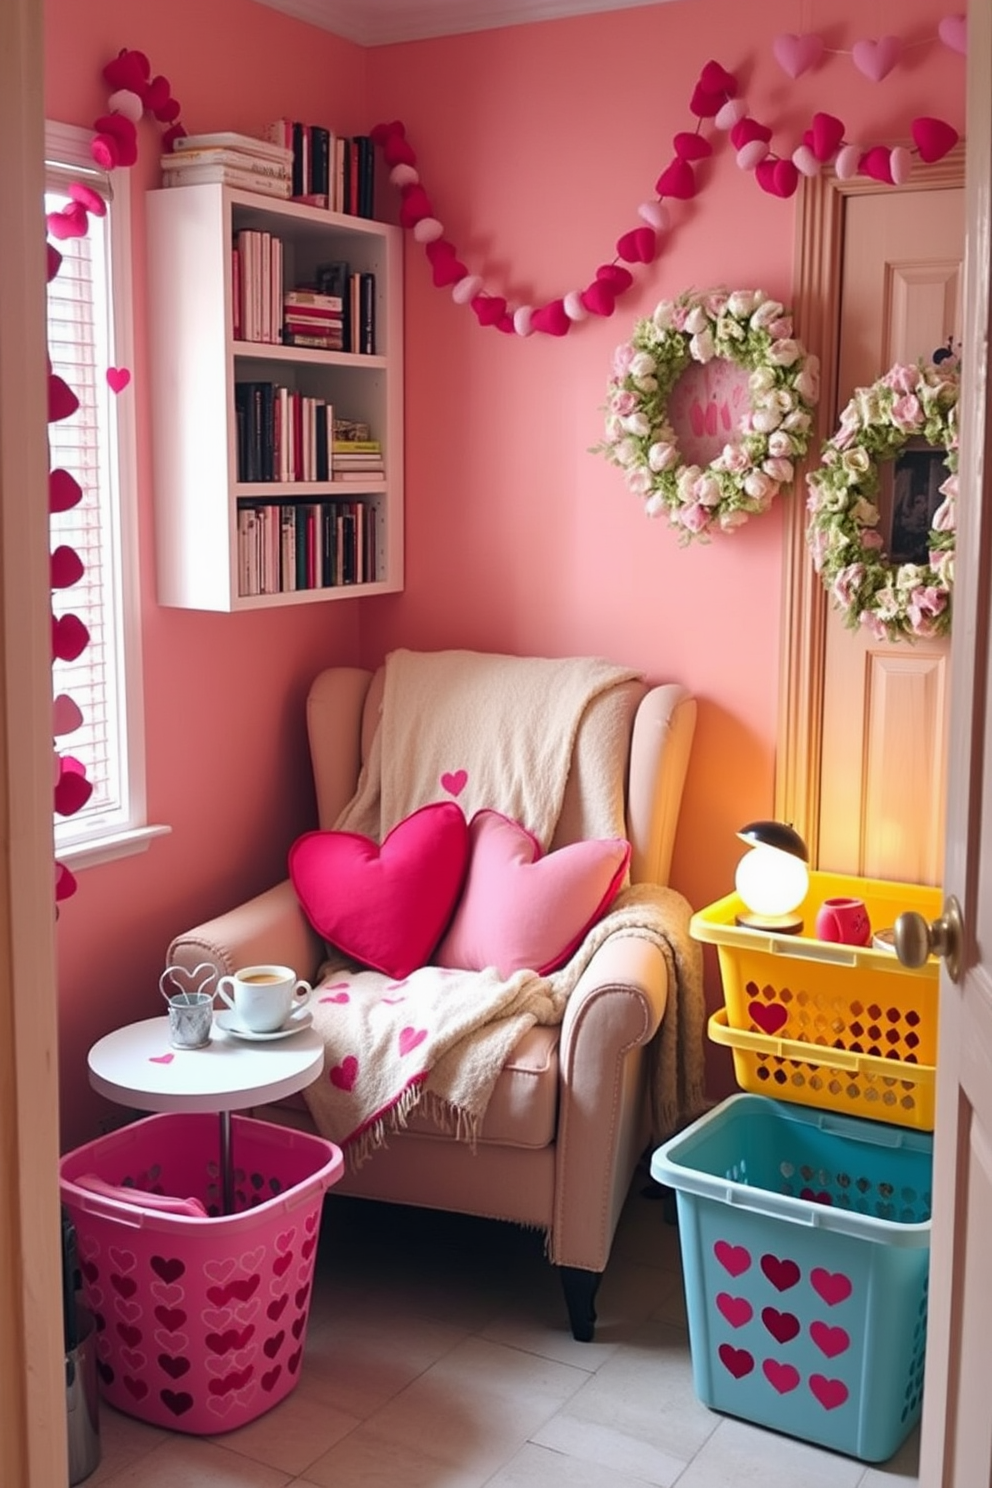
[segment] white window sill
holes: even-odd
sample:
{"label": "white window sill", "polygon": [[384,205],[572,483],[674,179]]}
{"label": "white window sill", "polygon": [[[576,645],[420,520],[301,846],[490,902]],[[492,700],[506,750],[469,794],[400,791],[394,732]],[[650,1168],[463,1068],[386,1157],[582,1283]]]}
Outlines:
{"label": "white window sill", "polygon": [[150,825],[104,836],[98,839],[60,847],[56,843],[55,858],[73,871],[77,871],[145,851],[153,839],[171,833],[171,827],[166,825]]}

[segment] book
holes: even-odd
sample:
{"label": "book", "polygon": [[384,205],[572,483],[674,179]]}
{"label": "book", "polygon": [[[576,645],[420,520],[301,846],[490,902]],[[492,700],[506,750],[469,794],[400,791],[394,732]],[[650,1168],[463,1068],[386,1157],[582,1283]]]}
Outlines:
{"label": "book", "polygon": [[314,290],[295,289],[284,292],[284,306],[302,308],[330,313],[340,314],[343,308],[343,301],[341,296],[324,293]]}
{"label": "book", "polygon": [[358,183],[356,199],[356,214],[365,218],[373,218],[374,176],[374,147],[370,136],[360,135],[355,137]]}
{"label": "book", "polygon": [[309,128],[310,142],[310,168],[308,194],[318,199],[311,204],[327,208],[329,203],[330,159],[330,132],[326,127],[312,124]]}
{"label": "book", "polygon": [[292,124],[292,149],[293,153],[292,176],[292,196],[297,197],[303,195],[307,189],[306,161],[304,153],[304,144],[306,137],[304,125],[295,120]]}
{"label": "book", "polygon": [[340,470],[334,465],[333,470],[333,481],[336,483],[340,481],[345,482],[359,481],[372,482],[384,479],[384,471],[381,467],[379,470]]}
{"label": "book", "polygon": [[270,160],[290,167],[292,159],[292,150],[279,141],[268,138],[263,139],[232,132],[181,136],[173,141],[172,149],[175,154],[195,153],[205,149],[216,150],[234,150],[257,157],[261,160]]}
{"label": "book", "polygon": [[165,154],[160,157],[160,164],[163,172],[189,169],[192,165],[214,164],[249,171],[254,175],[286,180],[290,175],[290,168],[282,162],[254,156],[242,151],[218,148],[204,148],[199,150],[190,150],[172,154]]}
{"label": "book", "polygon": [[251,193],[288,200],[291,194],[289,181],[242,170],[235,167],[212,164],[203,164],[163,171],[163,186],[176,188],[199,184],[222,184]]}
{"label": "book", "polygon": [[368,272],[363,272],[357,276],[359,288],[358,305],[358,346],[352,348],[363,354],[371,355],[375,354],[376,345],[375,332],[375,274]]}
{"label": "book", "polygon": [[353,453],[366,453],[379,454],[381,450],[381,441],[371,439],[344,439],[340,437],[336,429],[334,438],[332,442],[332,449],[334,453],[348,454]]}
{"label": "book", "polygon": [[283,333],[283,345],[312,350],[343,351],[343,341],[341,336],[302,333],[294,330],[288,330]]}

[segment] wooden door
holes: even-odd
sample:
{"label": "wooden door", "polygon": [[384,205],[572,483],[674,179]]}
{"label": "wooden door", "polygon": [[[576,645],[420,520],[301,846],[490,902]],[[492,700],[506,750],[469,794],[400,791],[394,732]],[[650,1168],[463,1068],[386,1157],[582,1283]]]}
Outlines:
{"label": "wooden door", "polygon": [[992,246],[992,7],[976,6],[969,12],[967,201],[969,229],[965,292],[967,334],[962,402],[961,488],[955,581],[945,891],[957,897],[963,912],[963,970],[955,982],[942,965],[928,1338],[920,1469],[920,1488],[975,1488],[992,1483],[992,1292],[987,1279],[992,1222],[992,566],[992,415],[989,411],[990,261]]}
{"label": "wooden door", "polygon": [[[818,865],[823,869],[912,882],[939,883],[942,876],[949,642],[945,640],[891,643],[874,641],[864,630],[849,631],[838,612],[829,608],[825,628]],[[896,362],[912,364],[961,337],[962,263],[964,247],[964,190],[948,188],[942,190],[851,196],[845,208],[835,411],[843,408],[855,388],[870,385]],[[892,547],[892,485],[895,461],[882,467],[882,529]],[[907,551],[899,559],[920,561]]]}

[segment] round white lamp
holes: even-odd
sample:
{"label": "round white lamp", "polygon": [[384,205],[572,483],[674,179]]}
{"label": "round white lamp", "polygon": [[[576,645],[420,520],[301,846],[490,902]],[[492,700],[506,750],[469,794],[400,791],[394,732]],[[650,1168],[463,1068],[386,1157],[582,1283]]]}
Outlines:
{"label": "round white lamp", "polygon": [[775,821],[756,821],[738,830],[737,836],[750,847],[738,865],[735,880],[737,892],[745,907],[735,918],[740,926],[787,934],[799,934],[803,927],[803,918],[795,912],[805,899],[809,889],[808,851],[804,841],[790,825]]}

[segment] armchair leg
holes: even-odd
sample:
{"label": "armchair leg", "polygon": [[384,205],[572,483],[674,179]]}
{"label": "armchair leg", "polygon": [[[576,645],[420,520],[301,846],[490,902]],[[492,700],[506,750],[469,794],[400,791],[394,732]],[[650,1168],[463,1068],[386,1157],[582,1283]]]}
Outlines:
{"label": "armchair leg", "polygon": [[578,1341],[593,1341],[596,1318],[594,1302],[603,1273],[562,1265],[559,1269],[573,1337]]}

